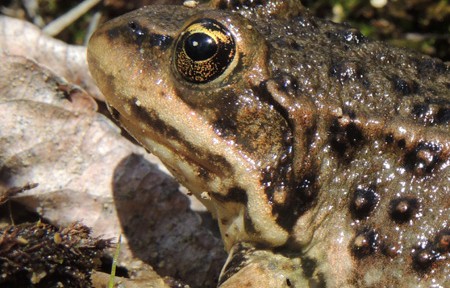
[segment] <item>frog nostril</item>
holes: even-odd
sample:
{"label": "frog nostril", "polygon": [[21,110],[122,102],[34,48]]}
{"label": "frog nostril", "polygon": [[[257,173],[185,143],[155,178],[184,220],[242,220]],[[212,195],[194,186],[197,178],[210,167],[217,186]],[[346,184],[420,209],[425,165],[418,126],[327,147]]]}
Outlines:
{"label": "frog nostril", "polygon": [[135,30],[137,28],[137,24],[133,21],[132,21],[128,23],[128,26],[133,30]]}
{"label": "frog nostril", "polygon": [[143,36],[145,34],[144,31],[140,24],[134,21],[130,21],[128,24],[129,29],[130,27],[131,32],[138,36]]}

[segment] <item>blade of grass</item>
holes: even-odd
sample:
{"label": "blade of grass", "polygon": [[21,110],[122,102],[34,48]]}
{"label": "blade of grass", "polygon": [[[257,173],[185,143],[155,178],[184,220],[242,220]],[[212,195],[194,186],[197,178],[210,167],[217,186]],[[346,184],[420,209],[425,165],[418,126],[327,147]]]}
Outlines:
{"label": "blade of grass", "polygon": [[113,260],[110,277],[108,288],[113,288],[114,286],[116,269],[117,265],[117,261],[119,256],[121,244],[121,233],[119,236],[117,245],[113,259]]}

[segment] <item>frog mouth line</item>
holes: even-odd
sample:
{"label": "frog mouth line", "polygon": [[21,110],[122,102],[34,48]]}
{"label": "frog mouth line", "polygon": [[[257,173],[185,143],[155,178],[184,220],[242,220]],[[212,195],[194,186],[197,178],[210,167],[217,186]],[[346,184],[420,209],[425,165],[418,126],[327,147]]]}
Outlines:
{"label": "frog mouth line", "polygon": [[[199,148],[190,142],[186,140],[182,133],[172,126],[169,125],[159,117],[158,113],[154,110],[133,104],[137,101],[130,100],[129,106],[131,109],[131,115],[138,117],[141,123],[146,123],[145,132],[142,136],[142,139],[137,139],[139,142],[146,141],[154,142],[168,149],[172,155],[177,155],[181,161],[187,163],[191,166],[196,165],[198,174],[213,174],[220,178],[227,177],[232,174],[232,166],[224,156],[210,153],[205,149]],[[127,123],[132,123],[132,119],[127,119]],[[133,130],[132,125],[126,128]],[[139,135],[139,133],[132,133],[135,135]]]}
{"label": "frog mouth line", "polygon": [[[181,144],[182,148],[178,148],[172,143],[163,137],[155,133],[156,137],[148,137],[152,143],[154,142],[170,151],[171,154],[176,156],[180,161],[186,163],[194,169],[197,173],[199,175],[211,174],[217,177],[222,178],[227,177],[227,174],[231,173],[231,168],[225,169],[223,167],[232,167],[227,160],[223,157],[218,155],[214,155],[210,154],[205,151],[199,151],[191,145],[187,146]],[[171,165],[173,161],[164,161],[164,164],[172,167],[173,169],[180,170],[179,168],[175,168],[175,165]],[[203,160],[202,158],[192,156],[197,154],[205,155]],[[211,164],[219,162],[219,165]],[[155,152],[156,155],[160,153]],[[182,173],[185,171],[181,171]],[[195,151],[197,152],[190,152]]]}

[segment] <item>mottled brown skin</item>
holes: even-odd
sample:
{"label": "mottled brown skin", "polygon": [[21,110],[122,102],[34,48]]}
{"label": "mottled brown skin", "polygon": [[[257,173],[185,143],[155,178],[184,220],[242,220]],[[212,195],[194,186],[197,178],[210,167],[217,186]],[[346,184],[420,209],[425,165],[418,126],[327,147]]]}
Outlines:
{"label": "mottled brown skin", "polygon": [[[262,282],[270,287],[443,287],[450,282],[450,158],[450,66],[438,60],[369,40],[352,28],[309,16],[297,1],[213,1],[208,5],[191,8],[172,6],[153,6],[130,13],[110,22],[97,31],[90,42],[88,56],[91,71],[115,116],[136,139],[162,159],[175,176],[197,196],[206,195],[202,201],[218,219],[225,245],[231,255],[220,279],[221,287],[261,287]],[[228,30],[236,45],[236,55],[226,69],[210,81],[195,83],[185,78],[174,61],[183,33],[194,22],[204,18],[212,19]]]}

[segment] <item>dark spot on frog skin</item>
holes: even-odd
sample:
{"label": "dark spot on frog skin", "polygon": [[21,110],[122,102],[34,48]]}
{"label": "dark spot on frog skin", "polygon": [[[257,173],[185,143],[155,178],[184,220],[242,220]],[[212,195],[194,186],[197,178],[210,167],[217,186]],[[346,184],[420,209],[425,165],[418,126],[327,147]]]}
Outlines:
{"label": "dark spot on frog skin", "polygon": [[397,141],[397,145],[399,148],[403,148],[402,149],[406,147],[406,140],[404,139],[400,139]]}
{"label": "dark spot on frog skin", "polygon": [[200,167],[198,171],[198,175],[202,180],[206,181],[210,181],[212,178],[213,177],[210,172],[206,169],[202,167]]}
{"label": "dark spot on frog skin", "polygon": [[367,217],[373,210],[376,206],[379,200],[379,195],[375,191],[375,187],[373,186],[366,189],[360,188],[356,189],[353,195],[353,199],[352,199],[350,208],[352,213],[353,217],[357,219],[361,219]]}
{"label": "dark spot on frog skin", "polygon": [[309,281],[309,287],[323,288],[328,287],[325,280],[324,275],[317,270],[317,260],[310,257],[301,257],[302,264],[301,269],[302,267],[302,273]]}
{"label": "dark spot on frog skin", "polygon": [[435,117],[435,122],[438,124],[449,124],[450,122],[450,108],[440,108],[437,113]]}
{"label": "dark spot on frog skin", "polygon": [[277,223],[282,227],[288,231],[290,231],[296,222],[299,217],[304,213],[311,208],[317,196],[319,188],[316,180],[316,176],[312,174],[306,176],[296,185],[294,190],[288,192],[287,198],[284,203],[274,204],[272,212],[273,214],[278,216],[277,219]]}
{"label": "dark spot on frog skin", "polygon": [[364,139],[361,129],[353,122],[346,125],[340,125],[339,119],[335,119],[332,123],[329,130],[330,132],[330,143],[332,148],[339,156],[344,158],[349,159],[354,151],[360,144]]}
{"label": "dark spot on frog skin", "polygon": [[238,134],[237,132],[238,126],[237,128],[237,123],[235,119],[236,117],[235,113],[233,113],[232,117],[227,117],[221,116],[217,121],[213,122],[213,126],[216,133],[221,136],[224,137],[230,137]]}
{"label": "dark spot on frog skin", "polygon": [[227,8],[228,3],[227,2],[229,1],[223,0],[219,2],[217,8],[221,10],[226,10]]}
{"label": "dark spot on frog skin", "polygon": [[449,255],[445,255],[450,252],[449,248],[450,242],[450,230],[444,229],[439,232],[435,237],[434,241],[429,241],[423,246],[418,246],[413,249],[412,254],[413,266],[417,271],[422,272],[429,270],[433,266],[437,264],[441,260],[445,260]]}
{"label": "dark spot on frog skin", "polygon": [[374,253],[378,248],[379,243],[378,239],[379,237],[378,233],[374,230],[366,228],[362,231],[358,233],[353,240],[351,246],[351,250],[354,256],[361,259]]}
{"label": "dark spot on frog skin", "polygon": [[306,278],[308,278],[308,279],[312,277],[317,267],[317,262],[315,259],[308,257],[302,257],[302,271]]}
{"label": "dark spot on frog skin", "polygon": [[438,254],[435,250],[433,250],[431,245],[428,245],[424,248],[415,248],[412,254],[413,263],[413,267],[418,271],[424,271],[429,269],[437,260],[439,255]]}
{"label": "dark spot on frog skin", "polygon": [[418,83],[412,80],[406,80],[401,78],[395,75],[392,79],[394,90],[406,96],[408,95],[417,93],[419,89]]}
{"label": "dark spot on frog skin", "polygon": [[435,59],[429,58],[424,58],[422,59],[414,59],[413,61],[416,65],[417,69],[417,73],[420,78],[429,78],[431,74],[432,75],[448,73],[449,69],[444,63]]}
{"label": "dark spot on frog skin", "polygon": [[387,135],[385,137],[385,143],[388,144],[392,144],[394,141],[394,136],[391,134]]}
{"label": "dark spot on frog skin", "polygon": [[419,209],[419,203],[416,198],[408,197],[401,197],[391,201],[389,207],[389,213],[392,219],[393,220],[398,223],[402,223],[406,222],[410,220],[415,216]]}
{"label": "dark spot on frog skin", "polygon": [[429,105],[425,103],[421,103],[419,104],[415,104],[413,107],[412,112],[411,110],[412,115],[416,118],[424,118],[428,112],[429,110]]}
{"label": "dark spot on frog skin", "polygon": [[405,155],[405,165],[408,170],[413,172],[415,175],[422,176],[433,171],[437,165],[441,161],[440,157],[442,149],[440,145],[432,143],[420,143],[414,150],[410,152]]}
{"label": "dark spot on frog skin", "polygon": [[284,47],[289,47],[293,50],[295,51],[299,51],[304,50],[304,47],[303,47],[298,43],[294,40],[293,39],[279,38],[278,38],[272,43],[274,46],[279,48]]}
{"label": "dark spot on frog skin", "polygon": [[442,103],[430,104],[436,107],[430,108],[429,102],[424,104],[415,104],[412,109],[411,112],[414,118],[419,119],[424,123],[428,125],[446,125],[450,123],[450,109],[447,103]]}
{"label": "dark spot on frog skin", "polygon": [[296,191],[301,197],[305,203],[311,203],[316,197],[318,192],[318,188],[316,184],[316,176],[314,175],[308,175],[302,180],[296,188]]}
{"label": "dark spot on frog skin", "polygon": [[276,74],[278,75],[273,79],[277,84],[279,90],[293,97],[298,97],[299,87],[300,87],[298,81],[293,75],[281,72]]}
{"label": "dark spot on frog skin", "polygon": [[289,41],[289,47],[296,51],[300,51],[304,49],[303,46],[302,46],[295,41],[293,40],[291,41]]}
{"label": "dark spot on frog skin", "polygon": [[[353,81],[364,80],[364,72],[361,66],[357,62],[345,60],[336,61],[334,60],[331,64],[329,72],[330,76],[338,79],[341,84],[349,81]],[[365,86],[370,85],[369,81],[368,83],[364,82]]]}

